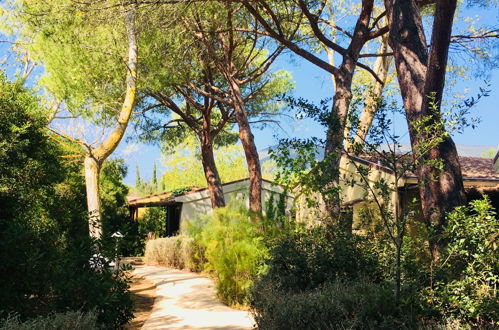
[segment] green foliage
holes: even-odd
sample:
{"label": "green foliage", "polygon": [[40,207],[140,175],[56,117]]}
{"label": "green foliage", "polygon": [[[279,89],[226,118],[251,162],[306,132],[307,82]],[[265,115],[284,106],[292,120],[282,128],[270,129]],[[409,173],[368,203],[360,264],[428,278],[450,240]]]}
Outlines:
{"label": "green foliage", "polygon": [[106,1],[107,10],[99,10],[103,3],[79,4],[69,0],[63,0],[55,2],[25,1],[13,0],[7,8],[12,14],[6,17],[13,19],[7,23],[15,30],[19,39],[26,40],[27,50],[35,61],[43,62],[43,74],[38,82],[50,96],[59,101],[65,101],[66,109],[74,114],[81,114],[87,119],[106,124],[113,122],[116,111],[116,102],[121,103],[126,71],[126,62],[127,46],[124,19],[125,14],[122,6],[115,6],[115,1]]}
{"label": "green foliage", "polygon": [[143,219],[138,220],[139,224],[139,231],[140,235],[145,235],[146,237],[149,232],[157,236],[159,236],[165,233],[166,219],[166,209],[163,207],[148,207],[144,215]]}
{"label": "green foliage", "polygon": [[97,314],[95,311],[85,312],[76,312],[70,311],[70,312],[50,314],[46,316],[41,316],[28,321],[23,321],[17,316],[10,315],[5,319],[0,321],[0,330],[44,330],[48,329],[61,330],[65,329],[82,330],[93,330],[102,328],[97,324]]}
{"label": "green foliage", "polygon": [[[266,207],[265,213],[266,217],[271,221],[286,220],[286,202],[287,192],[286,190],[279,194],[272,193],[269,198],[265,203],[265,209]],[[278,197],[277,202],[275,199],[276,195]]]}
{"label": "green foliage", "polygon": [[0,82],[0,205],[0,284],[0,305],[4,313],[17,313],[23,318],[70,310],[97,311],[99,323],[111,329],[125,323],[131,318],[132,303],[126,278],[121,272],[113,273],[107,269],[97,272],[90,266],[89,259],[95,252],[95,246],[101,243],[92,241],[88,238],[88,225],[85,207],[84,183],[80,168],[72,164],[66,164],[62,161],[63,151],[56,137],[49,135],[45,127],[46,121],[38,107],[37,99],[18,84],[9,82],[2,76]]}
{"label": "green foliage", "polygon": [[[164,154],[162,163],[166,170],[160,180],[163,188],[167,191],[174,191],[194,186],[201,187],[206,187],[206,180],[200,159],[199,152],[194,139],[190,139],[185,141],[180,145],[171,153]],[[223,183],[229,182],[248,177],[248,173],[245,160],[244,154],[241,146],[233,145],[232,146],[220,147],[214,150],[217,168]],[[263,178],[271,179],[271,171],[267,166],[262,166]]]}
{"label": "green foliage", "polygon": [[153,186],[157,189],[158,182],[157,177],[157,168],[156,163],[154,160],[153,173],[152,178],[152,182]]}
{"label": "green foliage", "polygon": [[459,207],[448,215],[448,221],[444,235],[448,243],[439,260],[438,269],[438,280],[430,297],[441,313],[448,315],[452,315],[473,326],[484,326],[495,327],[499,326],[499,304],[496,291],[499,283],[499,261],[497,257],[499,232],[499,221],[489,199],[471,201],[469,207]]}
{"label": "green foliage", "polygon": [[[151,207],[146,209],[143,217],[136,219],[132,223],[130,220],[130,215],[126,209],[119,221],[115,224],[114,231],[109,231],[110,235],[117,230],[125,236],[118,241],[118,248],[120,255],[131,256],[143,256],[148,235],[151,234],[155,237],[160,237],[165,233],[166,211],[164,207]],[[113,247],[116,242],[112,242]]]}
{"label": "green foliage", "polygon": [[141,185],[142,183],[141,179],[140,174],[140,173],[138,165],[136,165],[136,181],[135,186],[137,190]]}
{"label": "green foliage", "polygon": [[358,279],[354,281],[344,280],[333,280],[312,290],[297,292],[287,291],[277,287],[273,281],[259,281],[255,286],[252,305],[256,323],[259,329],[361,329],[413,329],[417,328],[414,312],[409,309],[401,310],[393,295],[391,287],[381,283],[373,283],[364,279]]}
{"label": "green foliage", "polygon": [[283,235],[272,242],[267,263],[267,272],[258,279],[259,282],[273,282],[278,289],[297,291],[301,291],[315,288],[329,281],[348,279],[355,279],[368,276],[373,280],[380,280],[380,274],[378,270],[377,258],[369,250],[370,246],[366,240],[358,236],[346,234],[340,230],[329,228],[317,227]]}
{"label": "green foliage", "polygon": [[206,260],[204,270],[211,273],[216,279],[217,294],[223,302],[232,305],[245,304],[255,276],[261,269],[262,262],[267,253],[260,227],[255,218],[244,206],[232,203],[228,207],[216,209],[211,216],[204,217],[187,225],[187,231],[197,244],[204,248],[204,256]]}
{"label": "green foliage", "polygon": [[489,150],[481,154],[483,155],[480,156],[484,157],[489,158],[494,158],[498,151],[498,149],[496,148],[490,148]]}
{"label": "green foliage", "polygon": [[368,237],[346,234],[341,228],[320,226],[283,235],[272,241],[266,265],[266,270],[257,279],[252,290],[251,304],[258,327],[264,329],[287,329],[291,328],[310,329],[393,329],[416,328],[421,310],[419,297],[412,287],[404,287],[400,300],[394,295],[393,284],[387,281],[386,266],[381,263],[385,260],[378,255],[378,250]]}
{"label": "green foliage", "polygon": [[128,222],[129,216],[129,212],[126,206],[126,199],[129,189],[123,182],[123,180],[127,173],[127,168],[123,159],[110,159],[103,164],[100,176],[100,195],[102,207],[104,236],[109,236],[120,229],[124,222]]}

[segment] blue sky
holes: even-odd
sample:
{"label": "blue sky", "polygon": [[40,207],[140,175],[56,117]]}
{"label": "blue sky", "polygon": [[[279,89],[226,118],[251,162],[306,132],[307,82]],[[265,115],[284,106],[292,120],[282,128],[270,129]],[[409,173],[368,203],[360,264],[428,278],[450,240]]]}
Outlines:
{"label": "blue sky", "polygon": [[[477,117],[482,120],[476,129],[468,128],[461,134],[453,136],[456,144],[471,145],[482,145],[499,146],[499,70],[496,68],[488,72],[488,79],[491,85],[491,91],[490,96],[482,100],[477,106],[472,109],[472,117]],[[284,69],[290,72],[295,84],[294,96],[302,97],[315,102],[333,96],[333,88],[329,74],[297,56],[284,54],[274,64],[275,69]],[[139,166],[142,178],[148,180],[152,175],[153,164],[155,160],[161,172],[159,147],[150,145],[138,144],[134,142],[128,142],[124,140],[114,154],[114,157],[120,157],[125,159],[129,170],[125,182],[131,185],[135,184],[135,167]],[[324,136],[324,128],[310,120],[303,120],[299,121],[283,118],[281,125],[284,131],[277,128],[267,128],[263,130],[254,130],[255,140],[259,150],[275,145],[280,137],[297,137]],[[483,24],[497,26],[499,19],[499,7],[485,9],[466,9],[463,14],[478,20]],[[452,93],[462,93],[468,89],[468,96],[476,95],[479,87],[484,86],[483,81],[484,77],[480,76],[467,80],[461,79],[452,89]],[[406,131],[405,119],[401,118],[396,121],[397,130]],[[461,19],[455,26],[454,30],[459,31],[469,23]],[[5,43],[0,48],[0,55],[5,52]],[[127,136],[133,135],[133,130],[129,128]]]}
{"label": "blue sky", "polygon": [[[468,80],[464,79],[459,80],[446,98],[450,98],[455,93],[465,93],[469,97],[477,94],[480,87],[484,87],[484,78],[490,83],[491,95],[483,99],[471,111],[471,117],[479,118],[481,122],[475,129],[466,128],[462,134],[454,135],[455,144],[470,145],[476,145],[499,146],[499,69],[495,68],[487,72],[487,77],[481,76],[476,76]],[[294,95],[316,102],[333,95],[333,88],[329,74],[316,66],[294,55],[284,54],[274,63],[275,69],[285,69],[291,73],[295,84]],[[288,137],[297,137],[324,136],[324,128],[310,120],[295,121],[283,118],[282,127],[284,131],[274,128],[267,128],[263,130],[254,130],[255,140],[258,149],[261,150],[276,145],[279,138]],[[160,152],[159,147],[142,145],[134,145],[132,149],[138,149],[134,153],[126,156],[129,172],[124,182],[131,185],[135,184],[135,167],[139,165],[142,178],[150,179],[154,160],[159,166]],[[465,9],[454,25],[454,31],[460,31],[469,24],[463,17],[470,17],[481,24],[497,27],[499,20],[499,7],[492,7],[484,10],[479,8]],[[403,117],[395,122],[396,129],[404,132],[408,129]],[[124,144],[120,149],[128,148]],[[404,142],[408,142],[407,136]]]}
{"label": "blue sky", "polygon": [[[472,109],[472,116],[481,118],[481,122],[476,129],[466,128],[463,134],[455,135],[454,139],[457,144],[470,145],[484,145],[499,146],[499,72],[496,68],[491,75],[491,91],[490,96],[482,100],[477,106]],[[304,60],[296,59],[290,61],[289,56],[283,56],[276,65],[283,67],[292,73],[295,86],[294,95],[306,98],[316,102],[324,98],[331,97],[333,90],[331,80],[327,73]],[[284,118],[282,126],[285,130],[267,128],[263,130],[254,130],[255,141],[259,150],[275,145],[280,137],[301,137],[324,136],[323,127],[309,120],[295,121]],[[127,184],[135,184],[135,166],[139,165],[142,178],[147,179],[151,177],[154,160],[159,164],[160,152],[159,147],[143,145],[135,145],[134,149],[139,148],[136,152],[126,157],[130,172],[125,180]],[[466,88],[471,88],[470,95],[476,94],[478,87],[483,86],[483,78],[475,80],[464,81],[456,86],[454,90],[461,91]],[[402,130],[406,130],[406,124],[404,120],[400,120],[395,123]],[[123,145],[117,152],[119,153],[127,145]]]}

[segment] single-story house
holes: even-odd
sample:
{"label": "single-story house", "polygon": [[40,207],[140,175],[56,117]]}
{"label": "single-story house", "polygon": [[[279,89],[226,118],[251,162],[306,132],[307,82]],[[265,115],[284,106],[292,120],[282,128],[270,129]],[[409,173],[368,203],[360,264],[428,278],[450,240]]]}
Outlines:
{"label": "single-story house", "polygon": [[[139,211],[144,208],[151,207],[165,207],[167,211],[166,228],[166,235],[169,236],[176,234],[179,230],[182,222],[192,219],[199,215],[206,214],[212,211],[210,196],[208,188],[191,187],[175,191],[169,191],[148,196],[131,198],[127,201],[132,220],[137,219],[140,215]],[[243,203],[249,207],[249,179],[247,178],[222,184],[223,191],[226,203],[237,200]],[[262,186],[262,204],[265,210],[266,202],[270,200],[272,195],[274,196],[274,201],[277,202],[279,196],[285,192],[284,188],[267,180],[263,179]],[[293,205],[293,197],[289,194],[285,194],[287,209],[290,210]]]}
{"label": "single-story house", "polygon": [[[385,166],[374,157],[360,157],[343,155],[340,164],[340,168],[342,187],[342,201],[344,206],[351,208],[353,215],[353,224],[359,223],[359,218],[360,210],[373,201],[365,183],[358,173],[358,167],[369,167],[368,174],[366,178],[371,186],[383,179],[391,187],[392,193],[392,198],[391,205],[394,205],[395,197],[395,189],[398,189],[399,199],[399,205],[402,209],[410,201],[415,198],[419,199],[418,181],[416,175],[411,172],[407,172],[400,178],[396,185],[394,172],[389,168]],[[484,194],[488,195],[494,207],[499,210],[499,151],[494,158],[474,157],[459,157],[465,190],[468,200],[480,199]]]}
{"label": "single-story house", "polygon": [[[371,186],[383,180],[389,184],[393,191],[391,205],[394,206],[395,194],[395,185],[398,192],[399,200],[399,206],[403,208],[407,203],[415,198],[419,200],[418,182],[414,173],[408,172],[399,179],[396,186],[394,172],[372,156],[355,156],[343,155],[340,162],[340,172],[341,198],[344,212],[352,213],[354,229],[360,222],[361,210],[370,205],[373,201],[363,180],[358,174],[358,167],[365,167],[369,168],[367,180]],[[178,232],[181,223],[201,214],[206,214],[212,211],[208,188],[192,187],[171,192],[165,192],[143,197],[129,197],[128,204],[132,219],[137,219],[146,207],[165,207],[167,211],[166,227],[166,235],[172,235]],[[480,198],[486,193],[490,198],[494,207],[499,211],[499,151],[494,158],[474,157],[467,156],[459,157],[464,181],[465,190],[469,200]],[[305,196],[296,195],[296,204],[295,197],[287,192],[286,198],[287,210],[295,209],[297,221],[301,222],[314,223],[324,211],[318,194],[319,207],[309,207],[305,200]],[[249,189],[249,178],[222,184],[226,203],[236,199],[249,206],[248,193]],[[277,196],[284,193],[284,188],[264,179],[262,183],[262,202],[264,206],[270,200],[270,196],[274,195],[274,201],[278,200]]]}

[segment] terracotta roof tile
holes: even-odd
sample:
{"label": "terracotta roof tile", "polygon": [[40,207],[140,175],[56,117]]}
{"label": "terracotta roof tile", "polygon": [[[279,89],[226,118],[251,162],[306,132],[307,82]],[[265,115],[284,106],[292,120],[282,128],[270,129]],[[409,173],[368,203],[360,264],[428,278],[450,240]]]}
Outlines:
{"label": "terracotta roof tile", "polygon": [[466,179],[476,179],[495,180],[499,180],[499,173],[495,173],[493,160],[492,158],[470,157],[459,157],[463,176]]}
{"label": "terracotta roof tile", "polygon": [[[465,157],[459,156],[462,174],[464,179],[471,180],[482,180],[499,181],[499,173],[496,172],[494,168],[494,162],[492,158],[474,157]],[[356,157],[351,157],[365,162],[370,163],[370,165],[385,171],[391,172],[389,169],[378,162],[377,157],[370,155],[363,155]],[[410,177],[415,177],[415,173],[406,173]]]}

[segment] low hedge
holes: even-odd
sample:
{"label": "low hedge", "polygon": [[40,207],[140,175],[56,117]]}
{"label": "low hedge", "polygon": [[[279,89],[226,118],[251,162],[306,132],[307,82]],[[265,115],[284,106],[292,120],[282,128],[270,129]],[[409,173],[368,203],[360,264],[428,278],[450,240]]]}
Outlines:
{"label": "low hedge", "polygon": [[258,328],[263,329],[282,330],[291,329],[417,329],[416,314],[404,309],[395,301],[392,288],[384,284],[371,282],[358,279],[354,281],[347,281],[339,280],[327,283],[314,289],[300,292],[294,292],[278,289],[273,282],[264,283],[259,282],[253,291],[252,308]]}
{"label": "low hedge", "polygon": [[15,315],[11,315],[3,320],[0,320],[0,330],[36,330],[57,329],[87,330],[104,329],[104,327],[98,325],[97,320],[97,313],[93,312],[80,312],[71,311],[64,313],[56,313],[45,316],[41,316],[25,321],[21,321],[19,317]]}
{"label": "low hedge", "polygon": [[200,256],[202,254],[192,238],[182,235],[179,236],[169,237],[150,240],[146,243],[145,252],[145,262],[148,264],[159,265],[181,269],[187,269],[191,271],[201,271],[203,266]]}

